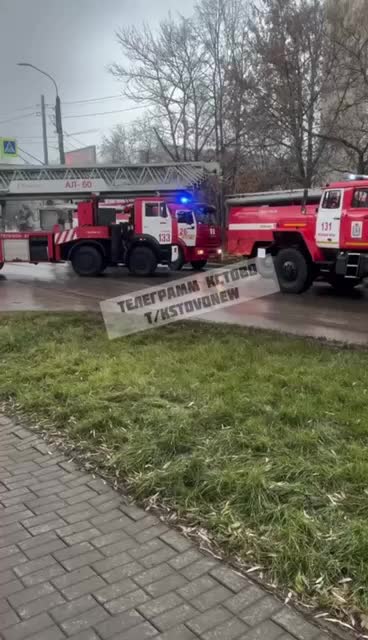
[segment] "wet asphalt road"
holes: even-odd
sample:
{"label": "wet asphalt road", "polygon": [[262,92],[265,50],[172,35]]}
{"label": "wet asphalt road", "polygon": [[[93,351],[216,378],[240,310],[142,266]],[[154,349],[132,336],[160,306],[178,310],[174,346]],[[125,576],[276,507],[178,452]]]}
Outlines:
{"label": "wet asphalt road", "polygon": [[[272,329],[284,332],[330,339],[359,344],[368,344],[368,289],[359,288],[349,296],[337,295],[327,284],[317,284],[303,296],[287,296],[280,293],[234,306],[226,310],[201,316],[206,320]],[[115,269],[96,279],[82,279],[75,275],[68,265],[42,265],[15,264],[5,266],[0,273],[0,311],[48,310],[53,311],[69,311],[98,310],[100,300],[126,294],[150,286],[167,283],[179,277],[187,275],[193,272],[172,273],[163,267],[153,278],[143,279],[130,276],[125,269]]]}

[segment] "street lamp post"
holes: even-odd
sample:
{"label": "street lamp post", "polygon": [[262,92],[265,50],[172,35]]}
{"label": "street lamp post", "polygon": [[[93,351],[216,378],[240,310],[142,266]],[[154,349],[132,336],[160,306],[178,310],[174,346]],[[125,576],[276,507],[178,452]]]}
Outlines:
{"label": "street lamp post", "polygon": [[64,141],[63,136],[62,118],[61,111],[61,103],[59,95],[58,87],[55,80],[51,75],[30,63],[22,62],[17,64],[19,66],[31,68],[46,76],[53,82],[56,92],[55,115],[55,120],[56,130],[58,137],[59,154],[60,158],[60,164],[64,165],[65,163]]}

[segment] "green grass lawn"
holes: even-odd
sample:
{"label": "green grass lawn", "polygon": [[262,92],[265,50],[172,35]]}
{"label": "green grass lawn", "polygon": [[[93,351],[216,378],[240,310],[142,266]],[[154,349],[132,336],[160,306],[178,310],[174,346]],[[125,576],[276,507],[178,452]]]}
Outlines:
{"label": "green grass lawn", "polygon": [[99,316],[37,314],[33,315],[2,315],[0,322],[0,400],[13,402],[34,421],[44,419],[88,450],[98,452],[99,463],[129,482],[132,493],[142,499],[155,495],[192,520],[206,525],[227,552],[241,556],[250,566],[261,565],[269,571],[269,580],[323,606],[368,611],[368,352],[344,349],[307,340],[231,327],[202,324],[175,325],[109,342]]}

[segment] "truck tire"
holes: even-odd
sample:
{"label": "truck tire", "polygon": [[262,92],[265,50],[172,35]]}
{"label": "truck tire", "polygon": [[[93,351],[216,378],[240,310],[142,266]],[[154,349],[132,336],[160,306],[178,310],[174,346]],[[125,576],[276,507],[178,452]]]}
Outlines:
{"label": "truck tire", "polygon": [[106,264],[104,257],[97,247],[85,245],[75,248],[72,254],[71,259],[72,266],[76,274],[82,277],[95,277],[99,275],[104,271]]}
{"label": "truck tire", "polygon": [[312,276],[311,269],[305,256],[299,249],[293,248],[286,248],[280,250],[275,259],[275,267],[281,291],[285,293],[296,294],[304,293],[312,284]]}
{"label": "truck tire", "polygon": [[180,246],[179,248],[178,246],[178,258],[174,262],[170,262],[169,268],[173,271],[180,271],[184,265],[185,263],[184,255],[183,251]]}
{"label": "truck tire", "polygon": [[157,267],[158,262],[157,257],[155,253],[150,247],[146,246],[138,246],[133,248],[130,254],[128,262],[128,267],[130,272],[134,275],[142,277],[146,277],[152,275],[155,271]]}
{"label": "truck tire", "polygon": [[3,267],[4,265],[4,262],[0,262],[0,271]]}
{"label": "truck tire", "polygon": [[340,294],[347,294],[351,292],[357,286],[362,283],[362,279],[348,279],[338,275],[334,274],[328,280],[329,284],[333,287],[336,292]]}
{"label": "truck tire", "polygon": [[192,268],[196,271],[200,271],[204,269],[207,263],[207,260],[196,260],[198,261],[193,261],[191,262]]}

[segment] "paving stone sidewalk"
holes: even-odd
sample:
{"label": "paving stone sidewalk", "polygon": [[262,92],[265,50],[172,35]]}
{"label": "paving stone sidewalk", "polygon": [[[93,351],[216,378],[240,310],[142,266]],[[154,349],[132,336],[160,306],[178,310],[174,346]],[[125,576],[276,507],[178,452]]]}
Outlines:
{"label": "paving stone sidewalk", "polygon": [[31,432],[0,416],[0,637],[4,640],[58,640],[71,637],[75,640],[196,640],[327,640],[328,635],[262,589],[224,564],[204,555],[185,538],[139,508],[128,504],[102,480],[80,471],[57,452],[50,453],[44,442]]}

